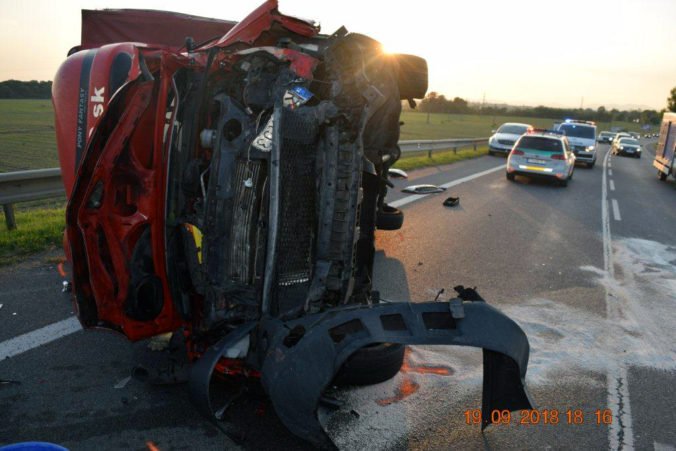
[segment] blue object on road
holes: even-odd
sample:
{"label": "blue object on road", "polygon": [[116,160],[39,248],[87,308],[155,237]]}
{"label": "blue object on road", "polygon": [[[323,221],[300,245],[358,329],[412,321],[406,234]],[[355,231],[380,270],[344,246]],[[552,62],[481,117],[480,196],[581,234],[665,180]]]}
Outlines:
{"label": "blue object on road", "polygon": [[2,446],[0,447],[0,451],[69,451],[68,449],[59,445],[54,444],[45,442],[23,442]]}

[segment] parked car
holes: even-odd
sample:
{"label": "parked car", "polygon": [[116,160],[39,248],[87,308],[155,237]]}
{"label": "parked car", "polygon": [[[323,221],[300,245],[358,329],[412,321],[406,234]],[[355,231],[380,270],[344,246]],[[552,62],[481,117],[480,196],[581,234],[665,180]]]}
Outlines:
{"label": "parked car", "polygon": [[[74,48],[55,76],[52,94],[59,157],[68,200],[66,215],[66,250],[72,270],[73,299],[77,315],[84,328],[110,329],[134,341],[166,333],[173,335],[162,359],[139,366],[133,375],[161,383],[188,381],[192,400],[199,411],[215,422],[210,390],[212,373],[258,377],[281,422],[295,434],[320,449],[334,446],[319,422],[317,410],[323,391],[333,384],[369,384],[392,378],[402,365],[405,344],[467,345],[484,348],[483,425],[490,424],[491,411],[532,409],[525,385],[529,346],[524,332],[510,319],[485,303],[475,290],[458,286],[451,302],[382,302],[373,289],[376,217],[383,200],[389,167],[398,160],[401,101],[423,98],[427,89],[427,63],[417,56],[386,54],[376,40],[341,29],[331,35],[321,35],[316,23],[280,14],[275,0],[269,0],[237,24],[158,11],[113,10],[102,24],[83,23],[82,44]],[[223,27],[224,35],[198,44],[182,36],[199,35],[207,24]]]}
{"label": "parked car", "polygon": [[597,140],[597,142],[602,143],[611,143],[615,134],[615,133],[607,131],[603,131],[599,133]]}
{"label": "parked car", "polygon": [[642,150],[639,141],[633,138],[623,137],[613,144],[611,148],[612,155],[624,155],[631,156],[637,158],[641,158],[641,154]]}
{"label": "parked car", "polygon": [[597,158],[596,149],[596,126],[594,122],[568,119],[559,125],[558,130],[561,131],[566,135],[570,148],[575,155],[577,163],[582,163],[590,168],[594,166]]}
{"label": "parked car", "polygon": [[508,155],[518,138],[534,128],[530,124],[516,123],[504,123],[499,127],[489,139],[489,154],[493,155],[498,154]]}
{"label": "parked car", "polygon": [[576,158],[569,146],[567,138],[560,131],[534,129],[516,142],[508,158],[506,169],[506,178],[511,181],[515,180],[515,176],[520,175],[539,178],[544,178],[557,181],[562,186],[566,186],[573,176]]}

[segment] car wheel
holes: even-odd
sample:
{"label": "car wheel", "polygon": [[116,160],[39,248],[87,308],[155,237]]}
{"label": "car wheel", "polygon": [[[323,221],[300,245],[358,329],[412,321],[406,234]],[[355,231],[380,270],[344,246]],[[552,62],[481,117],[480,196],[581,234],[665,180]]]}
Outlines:
{"label": "car wheel", "polygon": [[667,179],[667,174],[665,174],[662,172],[658,170],[658,176],[659,180],[664,181]]}
{"label": "car wheel", "polygon": [[381,210],[377,211],[376,227],[380,230],[398,230],[403,226],[404,216],[403,211],[397,208],[384,204]]}
{"label": "car wheel", "polygon": [[495,153],[493,151],[489,150],[488,153],[489,155],[494,156],[495,156]]}
{"label": "car wheel", "polygon": [[507,180],[512,181],[516,180],[515,179],[515,175],[511,173],[506,173],[506,176]]}
{"label": "car wheel", "polygon": [[405,350],[405,346],[400,344],[384,343],[361,348],[348,358],[339,371],[333,381],[334,385],[370,385],[386,381],[395,376],[399,371],[404,362]]}
{"label": "car wheel", "polygon": [[593,168],[595,164],[595,160],[594,162],[588,163],[587,162],[587,167],[589,168]]}
{"label": "car wheel", "polygon": [[565,187],[568,185],[568,179],[563,179],[565,180],[560,180],[559,182],[560,186]]}
{"label": "car wheel", "polygon": [[642,158],[641,157],[641,155],[639,154],[635,157],[638,159]]}

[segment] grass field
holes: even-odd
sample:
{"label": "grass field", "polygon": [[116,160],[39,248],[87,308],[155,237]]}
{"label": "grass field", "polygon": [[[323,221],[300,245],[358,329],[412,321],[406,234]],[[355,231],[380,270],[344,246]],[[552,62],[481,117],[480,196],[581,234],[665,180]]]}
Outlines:
{"label": "grass field", "polygon": [[0,104],[0,172],[7,172],[28,169],[35,169],[57,167],[59,163],[57,154],[54,129],[54,117],[51,100],[13,100],[1,99]]}
{"label": "grass field", "polygon": [[[407,111],[402,113],[401,121],[405,122],[401,129],[401,140],[441,139],[456,138],[487,137],[491,135],[491,131],[498,128],[502,124],[508,122],[517,122],[530,124],[538,128],[551,128],[554,123],[554,119],[547,119],[513,116],[468,115],[452,114],[430,114],[428,124],[428,114],[424,113]],[[639,124],[614,121],[612,126],[621,127],[631,131],[640,131]],[[597,123],[597,131],[602,131],[611,129],[611,123]]]}

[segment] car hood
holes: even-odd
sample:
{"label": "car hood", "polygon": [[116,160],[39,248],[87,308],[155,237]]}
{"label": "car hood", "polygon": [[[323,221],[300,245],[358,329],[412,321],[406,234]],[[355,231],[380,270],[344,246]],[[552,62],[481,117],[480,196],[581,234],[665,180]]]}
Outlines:
{"label": "car hood", "polygon": [[510,140],[515,141],[519,139],[522,135],[517,134],[505,133],[495,133],[491,138],[491,139],[495,139]]}

